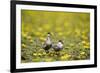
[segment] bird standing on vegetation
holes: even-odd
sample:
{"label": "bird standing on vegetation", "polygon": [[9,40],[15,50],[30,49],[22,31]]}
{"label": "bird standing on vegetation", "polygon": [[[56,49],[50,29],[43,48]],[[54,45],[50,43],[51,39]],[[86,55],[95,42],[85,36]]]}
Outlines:
{"label": "bird standing on vegetation", "polygon": [[62,50],[63,48],[63,43],[60,39],[56,45],[52,45],[52,49],[53,48],[55,52],[58,52]]}
{"label": "bird standing on vegetation", "polygon": [[52,42],[50,37],[51,35],[49,32],[47,35],[46,41],[44,43],[42,48],[47,52],[45,53],[48,53],[50,48],[52,47]]}

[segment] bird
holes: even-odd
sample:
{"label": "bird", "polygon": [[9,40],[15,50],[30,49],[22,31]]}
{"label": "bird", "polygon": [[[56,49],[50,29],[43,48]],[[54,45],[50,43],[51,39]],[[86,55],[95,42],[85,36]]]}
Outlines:
{"label": "bird", "polygon": [[51,34],[52,33],[48,33],[47,36],[46,40],[43,45],[42,48],[46,51],[44,52],[48,53],[50,48],[52,47]]}
{"label": "bird", "polygon": [[63,44],[62,40],[60,40],[56,43],[58,44],[53,44],[52,47],[56,53],[57,55],[59,52],[60,51],[63,49]]}

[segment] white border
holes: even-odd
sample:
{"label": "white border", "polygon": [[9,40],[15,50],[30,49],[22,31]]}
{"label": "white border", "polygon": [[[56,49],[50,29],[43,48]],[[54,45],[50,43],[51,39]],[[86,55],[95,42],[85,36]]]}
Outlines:
{"label": "white border", "polygon": [[[28,5],[16,5],[16,69],[31,68],[47,67],[62,66],[68,66],[77,65],[81,65],[94,64],[94,10],[92,9],[76,8],[62,7],[56,7],[46,6],[42,6]],[[80,60],[76,61],[70,61],[64,62],[66,61],[60,62],[62,61],[54,62],[46,62],[32,63],[21,63],[21,55],[20,57],[21,53],[21,31],[20,33],[21,29],[21,9],[34,10],[39,10],[54,11],[60,11],[75,12],[89,12],[90,14],[90,33],[91,31],[90,36],[90,46],[91,44],[90,49],[91,49],[90,52],[90,60],[84,60],[78,61]]]}

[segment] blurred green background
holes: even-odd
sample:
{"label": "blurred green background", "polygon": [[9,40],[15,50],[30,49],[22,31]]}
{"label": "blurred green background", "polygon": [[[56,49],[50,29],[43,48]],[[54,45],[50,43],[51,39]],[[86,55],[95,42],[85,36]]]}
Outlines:
{"label": "blurred green background", "polygon": [[[27,10],[21,10],[21,22],[22,26],[21,35],[21,47],[22,45],[21,52],[21,61],[22,63],[33,62],[46,62],[61,61],[78,60],[85,60],[90,58],[90,15],[89,13],[75,12],[61,12],[45,11]],[[51,36],[53,43],[55,43],[59,40],[62,40],[64,43],[64,49],[61,51],[59,56],[55,54],[55,51],[51,48],[49,53],[45,53],[45,52],[41,47],[41,46],[45,40],[48,32],[49,32],[53,35]]]}

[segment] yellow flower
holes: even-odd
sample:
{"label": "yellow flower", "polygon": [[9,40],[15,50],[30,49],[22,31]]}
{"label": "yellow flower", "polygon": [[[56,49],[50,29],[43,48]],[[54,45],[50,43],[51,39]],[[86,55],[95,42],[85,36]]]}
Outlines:
{"label": "yellow flower", "polygon": [[86,48],[90,48],[90,43],[89,42],[83,41],[82,44],[83,42],[83,47]]}
{"label": "yellow flower", "polygon": [[45,41],[45,38],[44,37],[40,37],[40,38],[41,41]]}
{"label": "yellow flower", "polygon": [[30,40],[31,38],[31,36],[26,36],[28,37],[26,38]]}
{"label": "yellow flower", "polygon": [[82,55],[83,55],[86,53],[84,52],[79,53]]}
{"label": "yellow flower", "polygon": [[64,34],[61,32],[59,32],[58,35],[62,36]]}
{"label": "yellow flower", "polygon": [[22,44],[22,48],[26,48],[26,45],[24,44]]}
{"label": "yellow flower", "polygon": [[40,58],[36,57],[38,58],[33,58],[32,61],[35,62],[39,62],[40,60]]}
{"label": "yellow flower", "polygon": [[27,37],[27,34],[23,32],[22,31],[22,36],[25,37]]}
{"label": "yellow flower", "polygon": [[33,56],[37,56],[37,53],[33,53]]}
{"label": "yellow flower", "polygon": [[66,60],[72,56],[70,55],[66,54],[62,56],[61,55],[61,60]]}
{"label": "yellow flower", "polygon": [[40,31],[44,30],[40,27],[37,29]]}
{"label": "yellow flower", "polygon": [[88,42],[85,44],[88,46],[91,44]]}
{"label": "yellow flower", "polygon": [[46,55],[45,51],[44,53],[43,51],[43,55]]}
{"label": "yellow flower", "polygon": [[86,31],[83,31],[82,34],[85,35],[86,33]]}
{"label": "yellow flower", "polygon": [[52,58],[48,58],[44,60],[47,62],[50,62],[54,60]]}
{"label": "yellow flower", "polygon": [[88,40],[88,37],[84,35],[82,35],[82,37],[84,40]]}
{"label": "yellow flower", "polygon": [[33,43],[33,40],[30,40],[30,43]]}
{"label": "yellow flower", "polygon": [[86,42],[87,41],[82,41],[82,44],[85,44]]}
{"label": "yellow flower", "polygon": [[36,37],[37,36],[40,36],[42,34],[39,32],[35,32]]}
{"label": "yellow flower", "polygon": [[82,46],[85,48],[90,48],[90,46],[86,45]]}
{"label": "yellow flower", "polygon": [[40,53],[38,53],[38,56],[42,56],[42,54]]}

